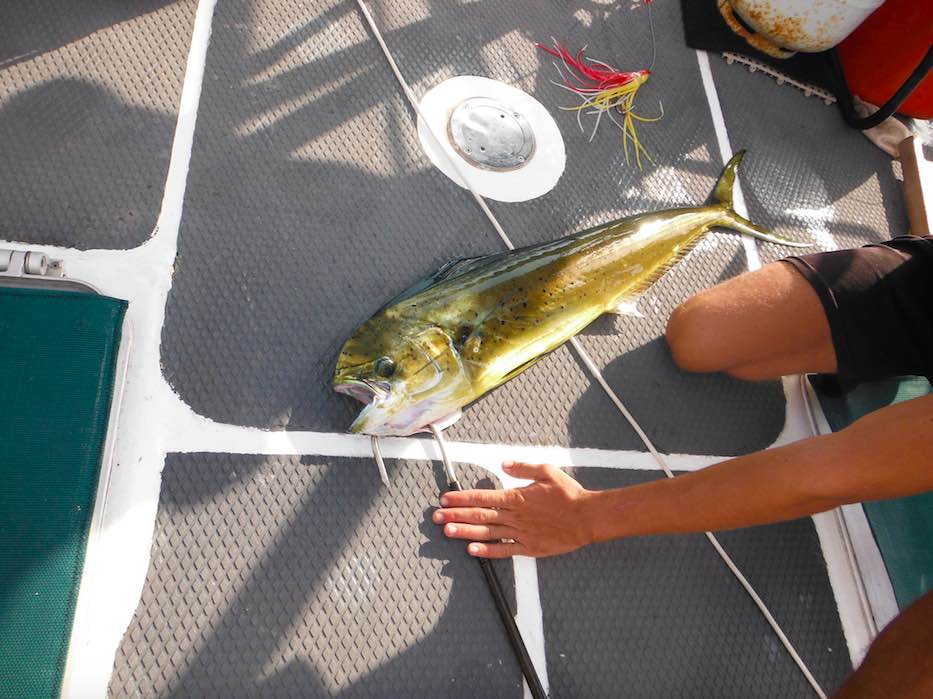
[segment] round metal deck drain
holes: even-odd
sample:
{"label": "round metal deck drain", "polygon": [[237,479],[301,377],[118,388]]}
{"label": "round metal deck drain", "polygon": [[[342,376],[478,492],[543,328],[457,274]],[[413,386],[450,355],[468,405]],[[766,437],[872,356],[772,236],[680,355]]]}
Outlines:
{"label": "round metal deck drain", "polygon": [[482,168],[501,171],[521,168],[532,158],[535,148],[535,137],[529,121],[517,110],[499,101],[486,97],[474,97],[461,102],[451,113],[448,126],[448,137],[458,153],[468,161]]}
{"label": "round metal deck drain", "polygon": [[511,85],[479,76],[461,75],[444,81],[428,90],[421,99],[418,112],[418,136],[425,153],[433,165],[459,186],[500,202],[528,201],[549,192],[558,183],[566,163],[566,153],[559,128],[547,109],[531,95]]}

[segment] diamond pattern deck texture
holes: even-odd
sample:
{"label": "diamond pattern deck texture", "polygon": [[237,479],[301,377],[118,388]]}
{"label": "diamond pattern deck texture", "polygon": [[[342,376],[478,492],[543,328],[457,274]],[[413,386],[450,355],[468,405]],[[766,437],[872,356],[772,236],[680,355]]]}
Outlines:
{"label": "diamond pattern deck texture", "polygon": [[[790,87],[777,88],[773,80],[711,56],[712,68],[733,148],[748,148],[752,155],[743,168],[744,193],[752,219],[793,240],[814,240],[817,249],[851,248],[905,234],[908,227],[900,183],[894,177],[891,158],[855,130],[845,127],[835,105],[829,106]],[[763,262],[779,258],[780,250],[766,245],[760,252]]]}
{"label": "diamond pattern deck texture", "polygon": [[[764,619],[702,535],[637,538],[595,546],[564,556],[538,561],[551,697],[696,697],[737,698],[764,697],[813,697],[813,692]],[[824,689],[831,693],[852,669],[813,523],[808,519],[720,534],[721,542],[768,605]],[[590,468],[575,470],[574,475],[590,488],[618,487],[640,483],[659,476],[638,472]]]}
{"label": "diamond pattern deck texture", "polygon": [[[449,258],[498,251],[503,247],[469,197],[430,166],[417,142],[411,114],[377,46],[351,1],[240,0],[218,4],[214,20],[162,350],[165,374],[182,398],[200,413],[220,421],[276,429],[346,430],[360,405],[331,392],[329,382],[337,351],[344,338],[385,300]],[[528,204],[490,204],[517,245],[546,240],[623,214],[705,201],[721,166],[694,53],[681,45],[677,3],[654,4],[659,41],[656,82],[644,87],[643,110],[651,115],[663,97],[666,117],[641,131],[653,161],[642,171],[625,164],[619,133],[604,127],[591,145],[578,133],[574,117],[556,110],[568,97],[551,83],[555,70],[532,45],[553,35],[626,68],[643,67],[651,56],[647,19],[640,6],[541,2],[532,9],[506,2],[460,3],[376,2],[372,8],[398,61],[419,94],[447,77],[473,73],[504,80],[531,92],[556,114],[568,147],[567,169],[554,191]],[[664,450],[728,455],[768,446],[782,428],[784,403],[779,383],[745,384],[722,377],[684,376],[675,370],[660,336],[667,312],[688,295],[744,269],[744,256],[736,236],[717,233],[643,300],[647,318],[601,321],[583,340]],[[449,434],[458,439],[636,449],[642,448],[567,350],[563,349],[473,406]]]}
{"label": "diamond pattern deck texture", "polygon": [[[436,505],[442,482],[440,466],[414,462],[390,463],[392,491],[379,484],[369,460],[171,454],[166,464],[150,568],[141,603],[118,652],[109,696],[127,697],[522,697],[521,677],[476,563],[467,556],[463,545],[447,540],[436,526],[425,523],[424,512]],[[497,567],[504,587],[512,593],[511,564],[505,561]],[[462,468],[463,483],[475,484],[484,472]]]}
{"label": "diamond pattern deck texture", "polygon": [[89,248],[131,248],[145,241],[154,230],[161,203],[197,0],[149,0],[131,3],[40,1],[6,4],[0,11],[0,141],[3,145],[3,184],[0,188],[0,240]]}

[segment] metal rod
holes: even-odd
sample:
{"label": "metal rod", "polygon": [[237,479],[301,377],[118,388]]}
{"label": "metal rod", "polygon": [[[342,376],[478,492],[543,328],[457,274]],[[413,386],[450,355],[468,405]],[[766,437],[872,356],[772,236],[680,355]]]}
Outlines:
{"label": "metal rod", "polygon": [[383,456],[378,441],[378,439],[374,434],[371,438],[371,446],[374,458],[376,462],[380,477],[384,485],[388,488],[390,484]]}
{"label": "metal rod", "polygon": [[[547,695],[539,678],[510,608],[497,574],[490,559],[476,557],[513,651],[531,693],[533,699],[547,699]],[[429,426],[439,447],[449,490],[461,491],[462,487],[457,477],[452,463],[447,453],[445,441],[440,430],[433,424]]]}

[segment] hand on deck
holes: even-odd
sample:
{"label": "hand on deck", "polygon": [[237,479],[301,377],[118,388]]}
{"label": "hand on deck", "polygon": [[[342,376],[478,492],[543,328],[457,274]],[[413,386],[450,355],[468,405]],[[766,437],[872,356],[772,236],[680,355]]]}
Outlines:
{"label": "hand on deck", "polygon": [[569,552],[592,542],[592,528],[587,518],[584,505],[590,493],[570,476],[553,466],[505,462],[502,468],[507,474],[516,478],[533,480],[531,484],[520,488],[501,490],[472,490],[447,492],[441,499],[442,508],[435,511],[432,518],[435,523],[444,525],[444,532],[448,537],[469,540],[468,551],[473,556],[489,558],[504,558],[514,555],[540,557]]}

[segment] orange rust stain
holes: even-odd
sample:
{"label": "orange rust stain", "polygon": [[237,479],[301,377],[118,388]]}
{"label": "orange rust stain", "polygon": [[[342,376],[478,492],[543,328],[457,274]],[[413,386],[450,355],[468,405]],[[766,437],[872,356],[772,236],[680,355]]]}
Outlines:
{"label": "orange rust stain", "polygon": [[819,47],[831,45],[835,27],[843,19],[836,13],[816,28],[807,29],[803,20],[811,11],[807,10],[800,16],[789,16],[776,9],[771,2],[745,2],[737,1],[736,7],[746,21],[777,44],[789,47]]}

